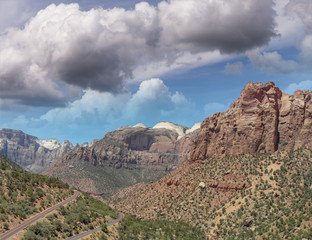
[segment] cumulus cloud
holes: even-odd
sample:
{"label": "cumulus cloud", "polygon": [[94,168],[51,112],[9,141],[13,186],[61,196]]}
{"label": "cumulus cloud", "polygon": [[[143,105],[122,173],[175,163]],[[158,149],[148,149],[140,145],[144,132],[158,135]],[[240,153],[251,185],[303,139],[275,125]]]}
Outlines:
{"label": "cumulus cloud", "polygon": [[9,27],[16,26],[20,26],[23,24],[32,16],[33,12],[30,8],[31,4],[32,3],[28,0],[21,1],[17,0],[1,0],[0,3],[0,33],[5,32],[5,30]]}
{"label": "cumulus cloud", "polygon": [[138,90],[134,93],[126,92],[114,94],[107,92],[100,92],[96,90],[85,90],[81,98],[71,102],[65,107],[61,107],[50,110],[36,118],[23,115],[16,117],[7,125],[12,128],[25,129],[31,129],[32,134],[37,134],[42,137],[43,133],[48,133],[46,137],[50,137],[52,128],[54,135],[58,135],[62,139],[76,139],[82,142],[88,140],[92,140],[96,137],[102,137],[105,132],[113,130],[125,125],[134,125],[139,122],[143,122],[146,126],[152,126],[160,121],[170,121],[182,124],[186,124],[190,120],[192,125],[194,115],[192,105],[189,101],[183,94],[179,92],[171,93],[161,79],[151,79],[142,82]]}
{"label": "cumulus cloud", "polygon": [[45,95],[48,101],[65,101],[67,97],[63,90],[69,86],[75,86],[85,89],[96,89],[102,91],[114,92],[123,90],[123,79],[131,77],[133,66],[137,62],[136,58],[146,51],[145,47],[153,44],[155,9],[146,3],[136,5],[135,10],[131,11],[116,8],[111,10],[95,9],[86,12],[80,11],[78,4],[61,4],[57,6],[53,4],[42,10],[31,20],[26,24],[24,29],[13,29],[0,38],[0,58],[1,70],[0,74],[1,98],[19,98],[23,100],[30,98],[42,103]]}
{"label": "cumulus cloud", "polygon": [[309,69],[311,69],[312,65],[312,34],[310,34],[306,36],[300,44],[300,48],[301,52],[299,56],[300,58],[306,66],[305,67]]}
{"label": "cumulus cloud", "polygon": [[275,23],[276,21],[276,32],[278,33],[278,37],[272,38],[268,46],[265,48],[271,51],[271,50],[275,49],[275,50],[294,46],[300,41],[302,40],[305,35],[305,29],[304,25],[300,19],[296,16],[294,14],[290,14],[286,9],[288,5],[290,0],[276,0],[274,8],[276,12]]}
{"label": "cumulus cloud", "polygon": [[310,71],[312,64],[312,18],[311,14],[312,10],[312,2],[309,0],[281,0],[277,2],[277,11],[278,15],[276,19],[278,24],[277,31],[282,35],[281,39],[276,39],[271,42],[271,47],[280,48],[286,46],[296,46],[299,52],[298,57],[298,62],[288,60],[284,60],[282,56],[276,52],[265,52],[261,54],[255,51],[251,51],[248,56],[254,66],[265,72],[274,73],[288,73],[298,71]]}
{"label": "cumulus cloud", "polygon": [[241,62],[237,62],[230,64],[231,63],[227,63],[225,67],[224,73],[227,74],[241,74],[243,67],[243,63]]}
{"label": "cumulus cloud", "polygon": [[180,110],[189,107],[189,103],[182,93],[177,92],[173,94],[170,93],[168,88],[164,84],[162,80],[154,78],[150,80],[142,82],[140,86],[138,91],[134,94],[127,104],[126,111],[127,117],[133,119],[140,115],[143,120],[147,120],[151,118],[165,117],[171,114],[178,108]]}
{"label": "cumulus cloud", "polygon": [[261,53],[257,50],[252,50],[254,51],[249,51],[247,55],[249,59],[253,65],[254,66],[264,72],[273,73],[282,73],[284,74],[299,70],[300,67],[297,62],[296,62],[292,60],[284,60],[282,56],[277,52],[276,51],[272,52],[267,52]]}
{"label": "cumulus cloud", "polygon": [[288,14],[295,14],[302,20],[306,27],[306,30],[311,33],[312,31],[312,18],[311,14],[312,10],[312,2],[309,0],[290,0],[286,7],[286,10]]}
{"label": "cumulus cloud", "polygon": [[159,16],[164,35],[161,36],[170,44],[174,44],[183,49],[187,48],[192,51],[212,50],[217,49],[225,53],[242,52],[253,47],[267,44],[272,36],[275,36],[274,27],[274,21],[273,0],[261,0],[263,1],[253,0],[242,1],[236,0],[231,1],[219,0],[206,1],[190,0],[172,0],[168,2],[163,1],[159,4],[160,14]]}
{"label": "cumulus cloud", "polygon": [[[78,4],[53,4],[40,11],[21,29],[10,29],[4,34],[0,35],[0,99],[12,99],[20,103],[35,105],[61,105],[76,98],[80,89],[90,89],[115,93],[125,91],[125,82],[134,77],[136,70],[142,66],[147,69],[157,63],[161,63],[160,71],[165,72],[177,67],[182,68],[195,62],[205,62],[213,56],[206,53],[217,51],[223,53],[238,53],[268,43],[270,39],[276,35],[274,31],[274,14],[272,0],[223,1],[217,0],[206,1],[202,0],[173,0],[160,2],[157,8],[144,2],[135,5],[134,9],[126,10],[122,8],[105,9],[101,8],[81,11]],[[183,60],[183,56],[187,56],[187,63],[177,61]],[[157,70],[149,74],[159,75]],[[192,58],[192,54],[197,54],[196,58]],[[197,60],[206,57],[204,61]]]}
{"label": "cumulus cloud", "polygon": [[76,127],[83,123],[84,124],[91,123],[107,125],[121,122],[125,124],[128,124],[134,121],[142,121],[152,119],[159,119],[164,116],[165,113],[169,113],[176,110],[178,108],[188,107],[189,105],[188,101],[183,94],[178,92],[171,94],[169,90],[162,80],[158,79],[149,79],[151,80],[146,80],[141,83],[137,92],[133,94],[127,92],[115,94],[107,92],[100,92],[96,90],[85,90],[83,96],[79,99],[72,102],[66,107],[60,108],[55,108],[49,111],[40,117],[41,120],[45,120],[51,124],[56,124]]}
{"label": "cumulus cloud", "polygon": [[311,92],[312,88],[312,81],[310,80],[305,80],[307,81],[302,81],[298,83],[292,83],[284,90],[282,91],[284,92],[290,95],[291,95],[297,90],[310,90]]}
{"label": "cumulus cloud", "polygon": [[312,65],[312,18],[311,14],[312,10],[312,2],[309,0],[290,0],[286,7],[286,10],[289,15],[294,15],[298,17],[303,23],[305,27],[305,30],[306,34],[303,40],[300,42],[299,47],[300,53],[299,57],[301,61],[302,61],[306,68],[310,69]]}

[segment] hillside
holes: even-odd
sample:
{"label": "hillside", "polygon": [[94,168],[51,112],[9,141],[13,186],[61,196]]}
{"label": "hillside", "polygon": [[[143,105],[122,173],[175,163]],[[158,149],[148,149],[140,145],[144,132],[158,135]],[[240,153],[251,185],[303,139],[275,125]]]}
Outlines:
{"label": "hillside", "polygon": [[[101,201],[89,196],[89,195],[84,194],[80,196],[74,201],[68,204],[64,207],[57,208],[59,209],[51,214],[50,214],[40,221],[39,221],[26,229],[23,234],[23,240],[42,239],[66,239],[69,237],[88,231],[106,224],[114,219],[116,219],[118,215],[117,211],[112,209],[108,206],[102,203]],[[104,237],[109,237],[109,233],[105,234],[103,232]],[[115,226],[114,229],[116,231]]]}
{"label": "hillside", "polygon": [[[0,153],[0,235],[10,229],[32,216],[58,203],[72,195],[73,191],[64,183],[57,179],[36,174],[32,174],[24,170],[16,164]],[[84,194],[74,201],[69,203],[65,207],[61,207],[33,225],[29,227],[18,235],[18,239],[65,239],[71,236],[99,226],[104,223],[106,223],[117,217],[118,212],[105,205],[100,201]]]}
{"label": "hillside", "polygon": [[162,122],[151,128],[147,128],[142,124],[132,127],[123,127],[108,133],[100,140],[95,141],[92,146],[86,147],[81,147],[77,150],[68,153],[50,169],[42,174],[60,178],[71,186],[79,187],[83,191],[106,197],[119,189],[133,185],[140,182],[152,182],[159,179],[174,169],[181,163],[187,160],[194,140],[197,135],[198,129],[198,124],[191,130],[173,123],[166,122]]}
{"label": "hillside", "polygon": [[242,156],[206,159],[199,163],[185,163],[159,181],[152,184],[147,184],[116,204],[116,207],[144,219],[165,219],[173,221],[179,220],[186,221],[192,225],[200,227],[206,233],[208,238],[245,239],[255,237],[259,239],[283,239],[288,238],[295,239],[312,238],[312,232],[312,160],[311,156],[312,150],[308,148],[301,148],[294,151],[281,151],[271,154],[244,155]]}
{"label": "hillside", "polygon": [[62,158],[63,155],[69,151],[77,149],[80,146],[78,145],[73,146],[69,141],[65,141],[61,144],[55,139],[51,139],[41,140],[34,136],[29,135],[19,130],[6,129],[2,129],[0,132],[0,152],[2,153],[14,162],[31,172],[38,173],[43,171],[53,166],[58,159]]}
{"label": "hillside", "polygon": [[0,233],[1,233],[20,223],[21,221],[38,212],[49,207],[73,194],[69,189],[68,185],[54,178],[51,178],[35,174],[31,174],[27,172],[0,153]]}
{"label": "hillside", "polygon": [[312,137],[312,93],[308,91],[296,91],[292,97],[284,93],[270,81],[266,84],[249,82],[243,90],[240,96],[230,107],[226,112],[214,114],[203,121],[190,153],[189,161],[185,162],[173,171],[155,183],[136,185],[119,192],[112,197],[116,208],[121,209],[142,219],[165,219],[173,221],[182,220],[201,228],[209,238],[244,239],[248,238],[265,239],[282,239],[289,238],[293,239],[312,238],[312,212],[311,203],[312,185],[312,161],[311,157]]}
{"label": "hillside", "polygon": [[[128,216],[118,225],[107,227],[107,224],[117,218],[118,212],[100,201],[86,194],[82,194],[77,199],[58,209],[25,229],[14,236],[14,239],[32,240],[57,239],[63,239],[100,227],[102,230],[86,238],[93,238],[94,235],[98,239],[129,239],[129,232],[131,237],[149,236],[150,239],[167,239],[167,236],[177,236],[177,239],[192,239],[188,236],[204,236],[200,230],[185,223],[179,223],[164,221],[151,221],[145,222]],[[68,188],[68,185],[54,178],[29,173],[0,153],[0,239],[1,234],[16,226],[25,220],[72,195],[73,191]]]}

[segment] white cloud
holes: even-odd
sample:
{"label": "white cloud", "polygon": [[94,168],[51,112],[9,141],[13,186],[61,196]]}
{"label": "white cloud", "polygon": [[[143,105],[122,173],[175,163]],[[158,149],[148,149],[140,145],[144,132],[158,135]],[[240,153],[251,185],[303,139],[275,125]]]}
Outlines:
{"label": "white cloud", "polygon": [[16,0],[1,0],[0,3],[0,33],[5,32],[7,28],[12,27],[18,27],[24,24],[34,13],[31,9],[30,5],[34,2],[27,0],[22,0],[24,1]]}
{"label": "white cloud", "polygon": [[298,83],[292,83],[284,90],[282,91],[284,92],[290,95],[291,95],[297,90],[310,90],[311,92],[312,88],[312,81],[310,80],[305,80],[307,81],[303,81]]}
{"label": "white cloud", "polygon": [[126,114],[132,118],[135,118],[138,114],[144,117],[145,115],[149,117],[154,116],[161,115],[161,111],[172,109],[173,105],[172,97],[168,89],[163,83],[160,79],[152,79],[147,81],[143,81],[140,86],[138,91],[134,94],[128,103],[126,107]]}
{"label": "white cloud", "polygon": [[306,36],[300,44],[299,48],[301,51],[300,55],[299,56],[301,60],[304,64],[306,68],[310,70],[312,67],[312,34],[308,35],[306,35]]}
{"label": "white cloud", "polygon": [[[42,10],[20,30],[12,29],[0,38],[0,63],[3,69],[0,73],[1,98],[24,99],[30,98],[34,104],[43,102],[44,96],[50,101],[67,101],[66,96],[63,89],[69,86],[76,86],[85,89],[89,88],[111,92],[123,90],[123,79],[132,75],[132,70],[137,62],[137,57],[149,52],[154,41],[153,36],[157,30],[155,26],[156,10],[146,3],[139,3],[133,11],[115,8],[110,10],[94,9],[85,12],[79,11],[79,4],[61,4],[57,6],[53,4]],[[19,91],[14,91],[18,87]]]}
{"label": "white cloud", "polygon": [[151,79],[142,82],[136,93],[125,92],[116,94],[105,92],[101,92],[94,90],[85,90],[81,98],[70,103],[65,107],[52,109],[41,115],[41,117],[35,118],[22,115],[14,118],[8,125],[12,128],[24,129],[22,128],[32,129],[33,135],[38,131],[40,136],[45,132],[55,135],[66,138],[77,139],[82,142],[87,140],[92,140],[95,136],[102,137],[106,131],[113,130],[126,125],[134,125],[139,122],[143,122],[146,126],[151,126],[160,121],[166,120],[182,124],[184,124],[192,120],[192,125],[195,110],[192,107],[192,105],[181,92],[171,93],[161,79]]}
{"label": "white cloud", "polygon": [[224,0],[198,1],[199,0],[172,0],[168,2],[164,1],[158,4],[160,12],[159,16],[161,25],[163,29],[162,39],[170,45],[183,50],[187,49],[194,52],[212,50],[217,49],[224,53],[242,52],[256,46],[261,46],[268,43],[271,37],[275,36],[274,27],[274,13],[272,0],[247,0],[243,1],[237,0],[228,1]]}
{"label": "white cloud", "polygon": [[197,53],[184,52],[176,56],[174,60],[163,59],[158,61],[153,62],[149,62],[145,64],[142,64],[136,68],[133,72],[135,78],[128,81],[135,82],[139,82],[152,76],[161,76],[161,75],[169,72],[173,73],[177,72],[181,73],[182,72],[186,72],[191,69],[205,65],[211,65],[220,62],[233,59],[238,56],[236,55],[226,54],[222,54],[217,50],[214,51]]}
{"label": "white cloud", "polygon": [[[134,9],[127,10],[120,8],[104,9],[100,8],[87,11],[81,11],[78,4],[53,4],[40,11],[31,19],[27,23],[23,29],[10,29],[7,33],[0,35],[0,99],[11,99],[19,103],[31,105],[61,105],[76,98],[78,89],[91,89],[116,93],[124,91],[125,82],[134,77],[140,80],[160,75],[173,69],[185,69],[215,61],[214,58],[221,59],[227,58],[222,53],[237,53],[268,43],[271,37],[275,36],[274,29],[274,14],[272,0],[223,1],[217,0],[172,0],[168,2],[163,1],[156,7],[150,5],[146,2],[142,2],[136,5]],[[70,95],[68,91],[74,87],[77,89]]]}
{"label": "white cloud", "polygon": [[125,110],[126,108],[126,118],[136,119],[139,115],[143,120],[148,121],[148,119],[154,119],[167,117],[177,111],[180,111],[190,106],[190,104],[183,94],[178,92],[171,94],[168,89],[164,84],[162,80],[154,78],[146,81],[143,81],[140,86],[138,91],[134,94],[127,104]]}
{"label": "white cloud", "polygon": [[296,16],[301,20],[305,27],[305,30],[306,34],[302,41],[300,42],[299,47],[300,53],[299,57],[302,62],[305,66],[306,69],[310,70],[312,66],[312,14],[311,16],[312,8],[312,2],[309,0],[290,0],[290,1],[286,7],[287,13],[292,16]]}
{"label": "white cloud", "polygon": [[305,24],[307,32],[312,32],[312,18],[311,14],[312,10],[312,2],[309,0],[290,0],[286,7],[286,10],[288,14],[293,15],[297,15],[302,21]]}
{"label": "white cloud", "polygon": [[[312,4],[311,0],[275,0],[275,9],[277,14],[276,19],[277,27],[276,25],[276,30],[279,35],[277,38],[271,38],[270,44],[268,46],[264,46],[261,50],[262,54],[256,51],[249,51],[248,56],[254,66],[265,72],[272,73],[289,73],[299,71],[310,71],[312,66],[312,14],[311,16],[312,8]],[[296,47],[298,51],[297,61],[289,60],[285,60],[277,51],[275,51],[287,47]]]}
{"label": "white cloud", "polygon": [[269,45],[263,47],[267,50],[270,51],[294,46],[304,38],[305,34],[305,29],[304,25],[300,19],[293,14],[289,14],[287,10],[285,9],[290,1],[291,0],[275,0],[275,4],[274,8],[277,14],[275,18],[276,26],[276,32],[278,33],[278,37],[272,38]]}
{"label": "white cloud", "polygon": [[284,74],[292,72],[298,70],[300,70],[300,67],[298,63],[292,60],[284,60],[282,56],[277,52],[276,51],[272,52],[267,52],[261,53],[257,50],[252,50],[254,51],[249,51],[247,54],[249,59],[253,65],[254,66],[264,72],[273,73],[282,73]]}
{"label": "white cloud", "polygon": [[110,123],[116,117],[120,118],[123,110],[124,105],[129,101],[131,97],[129,93],[114,94],[106,92],[102,93],[95,90],[86,90],[81,98],[72,102],[67,105],[69,106],[62,108],[55,108],[47,112],[47,113],[40,117],[41,120],[45,120],[51,124],[62,125],[70,126],[75,127],[82,123],[86,124],[99,123],[99,122],[106,123]]}
{"label": "white cloud", "polygon": [[[310,71],[312,66],[312,14],[311,16],[312,8],[312,4],[311,0],[276,0],[276,9],[277,15],[276,19],[277,23],[277,31],[281,36],[278,38],[271,39],[270,45],[265,49],[263,54],[260,54],[255,51],[249,51],[248,56],[254,66],[265,72],[272,73],[288,73],[298,71]],[[298,58],[298,62],[290,60],[285,60],[277,51],[269,52],[264,52],[270,50],[284,48],[284,47],[295,46],[299,50]]]}
{"label": "white cloud", "polygon": [[232,64],[228,63],[226,64],[224,72],[226,74],[241,74],[243,67],[243,63],[241,62],[236,62]]}

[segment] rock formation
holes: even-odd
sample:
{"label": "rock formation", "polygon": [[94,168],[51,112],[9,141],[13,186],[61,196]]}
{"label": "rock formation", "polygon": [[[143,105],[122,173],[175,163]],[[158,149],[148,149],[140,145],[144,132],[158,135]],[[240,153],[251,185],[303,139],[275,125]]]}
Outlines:
{"label": "rock formation", "polygon": [[266,84],[249,82],[243,90],[240,96],[230,107],[226,112],[215,114],[203,121],[193,149],[190,155],[190,161],[202,160],[211,157],[222,157],[226,155],[237,155],[245,153],[265,153],[283,149],[289,150],[293,147],[312,146],[312,103],[311,99],[312,93],[308,91],[296,91],[292,97],[284,93],[270,81]]}
{"label": "rock formation", "polygon": [[[249,82],[239,97],[225,113],[217,113],[204,120],[194,143],[190,156],[190,160],[181,164],[174,170],[158,181],[149,184],[133,186],[129,189],[125,189],[112,196],[112,202],[116,208],[142,219],[166,219],[172,221],[185,221],[203,229],[210,239],[226,239],[230,236],[236,239],[248,239],[251,235],[263,237],[263,223],[266,222],[266,232],[275,231],[278,224],[273,223],[278,217],[283,218],[287,215],[292,219],[305,213],[311,201],[311,197],[305,194],[311,189],[311,183],[306,180],[311,175],[312,133],[312,122],[311,91],[296,91],[292,97],[283,93],[271,82],[265,84]],[[284,209],[291,209],[292,214],[286,214],[277,207],[281,200],[286,204]],[[280,224],[280,239],[288,238],[289,234],[284,231],[284,224]],[[291,203],[299,200],[303,202],[303,208],[293,208]],[[298,224],[297,235],[301,231],[306,231],[304,226]],[[267,237],[273,239],[277,237]]]}
{"label": "rock formation", "polygon": [[[88,171],[97,171],[97,175],[91,176],[93,182],[96,182],[96,176],[103,179],[103,175],[107,176],[106,171],[114,172],[114,178],[119,174],[128,175],[127,183],[120,183],[130,185],[143,181],[154,181],[158,179],[174,169],[181,163],[187,160],[193,145],[194,140],[198,132],[199,124],[192,128],[192,131],[185,127],[175,124],[167,122],[162,122],[151,128],[147,128],[142,124],[138,124],[133,127],[129,126],[120,128],[114,131],[108,133],[100,140],[95,141],[90,147],[80,147],[78,150],[69,152],[51,169],[44,172],[44,174],[60,178],[71,185],[75,185],[82,176],[81,169],[85,170],[86,179],[90,179]],[[103,183],[100,187],[98,183],[92,183],[92,192],[99,192],[97,191],[107,192],[106,190],[116,183],[109,184],[110,179]],[[91,188],[83,184],[79,184],[80,188],[88,192]]]}
{"label": "rock formation", "polygon": [[[164,128],[167,126],[159,124],[152,128],[147,128],[142,125],[137,125],[133,127],[123,127],[112,132],[107,133],[102,139],[97,141],[90,147],[81,147],[76,151],[69,152],[64,157],[64,162],[73,159],[87,161],[94,165],[104,165],[119,168],[123,167],[129,169],[139,169],[143,166],[160,170],[171,170],[187,159],[190,150],[196,135],[191,132],[189,134],[185,135],[186,128],[180,126],[176,132],[172,127]],[[175,124],[174,126],[179,126]]]}
{"label": "rock formation", "polygon": [[26,169],[33,172],[40,172],[49,168],[53,166],[57,160],[59,160],[66,153],[71,150],[74,150],[78,148],[78,145],[74,146],[68,141],[64,141],[61,145],[56,139],[41,140],[34,136],[29,135],[19,130],[5,129],[0,130],[0,152],[5,155],[13,161],[21,166]]}

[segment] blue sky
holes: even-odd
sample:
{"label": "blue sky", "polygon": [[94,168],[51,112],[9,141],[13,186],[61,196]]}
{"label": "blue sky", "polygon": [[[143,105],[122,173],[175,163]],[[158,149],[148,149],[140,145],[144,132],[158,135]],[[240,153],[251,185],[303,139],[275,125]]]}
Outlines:
{"label": "blue sky", "polygon": [[139,122],[151,127],[160,121],[169,121],[189,127],[218,111],[225,111],[237,97],[248,81],[263,82],[272,81],[284,91],[291,95],[295,89],[312,89],[312,2],[308,0],[232,0],[228,1],[216,0],[207,0],[134,1],[117,0],[111,1],[87,0],[76,1],[30,0],[0,0],[0,127],[18,129],[41,138],[56,138],[60,141],[67,139],[75,143],[87,142],[103,137],[105,133],[126,125],[134,125]]}

